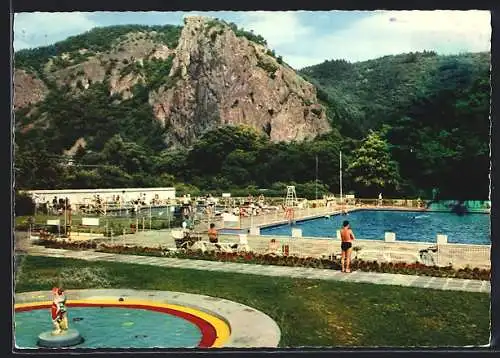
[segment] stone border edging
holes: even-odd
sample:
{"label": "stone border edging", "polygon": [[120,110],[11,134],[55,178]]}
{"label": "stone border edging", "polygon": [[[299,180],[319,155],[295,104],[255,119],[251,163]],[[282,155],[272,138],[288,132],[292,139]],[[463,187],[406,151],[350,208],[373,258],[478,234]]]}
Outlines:
{"label": "stone border edging", "polygon": [[[230,329],[231,333],[223,347],[245,348],[276,348],[280,342],[281,334],[280,328],[274,320],[267,315],[251,307],[225,299],[209,296],[169,291],[118,289],[67,289],[68,300],[88,299],[95,298],[110,297],[135,299],[152,301],[158,303],[165,303],[190,307],[218,317],[227,323]],[[22,292],[15,295],[15,303],[32,303],[52,300],[51,293],[47,291]]]}

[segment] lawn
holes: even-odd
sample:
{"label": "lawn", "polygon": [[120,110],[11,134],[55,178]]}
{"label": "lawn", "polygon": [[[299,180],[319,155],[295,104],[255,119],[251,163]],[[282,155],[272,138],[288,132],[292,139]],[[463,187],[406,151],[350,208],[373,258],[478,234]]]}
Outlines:
{"label": "lawn", "polygon": [[489,339],[490,299],[489,294],[424,289],[393,286],[272,277],[171,268],[165,268],[142,265],[107,262],[90,262],[81,260],[28,256],[18,257],[19,261],[15,292],[50,290],[55,284],[61,284],[67,289],[90,288],[122,288],[179,291],[220,297],[249,305],[266,313],[278,323],[282,332],[281,347],[315,346],[382,346],[458,346],[487,344]]}

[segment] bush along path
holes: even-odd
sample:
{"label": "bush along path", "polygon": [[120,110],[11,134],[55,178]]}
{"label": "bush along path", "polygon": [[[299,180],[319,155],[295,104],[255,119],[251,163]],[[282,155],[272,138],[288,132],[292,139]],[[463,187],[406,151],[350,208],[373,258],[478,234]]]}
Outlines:
{"label": "bush along path", "polygon": [[[276,256],[252,253],[227,253],[217,252],[185,251],[173,252],[161,247],[151,247],[99,244],[90,240],[78,242],[72,242],[43,240],[38,243],[48,248],[75,250],[95,250],[99,252],[131,255],[163,257],[167,256],[172,258],[253,264],[324,269],[340,270],[340,259],[335,259],[289,256]],[[466,268],[457,269],[450,266],[441,267],[437,266],[428,266],[418,262],[412,263],[398,263],[370,261],[365,261],[358,259],[354,259],[351,264],[352,269],[367,272],[387,273],[424,276],[490,281],[490,270],[466,267]]]}
{"label": "bush along path", "polygon": [[[89,251],[82,251],[83,243],[75,244],[52,243],[44,248],[35,246],[30,249],[28,254],[33,255],[84,259],[91,261],[106,261],[130,263],[168,267],[241,273],[268,276],[296,277],[312,279],[367,283],[429,288],[433,289],[478,292],[490,292],[491,286],[488,280],[425,276],[417,272],[411,275],[397,273],[398,265],[387,265],[393,268],[393,272],[367,272],[354,268],[354,272],[348,274],[339,272],[339,262],[335,261],[291,257],[283,258],[273,258],[261,255],[245,254],[240,255],[232,254],[214,254],[193,252],[179,253],[166,258],[167,254],[162,248],[120,247],[110,247],[105,245],[89,247]],[[264,262],[264,257],[268,258],[269,262]],[[275,260],[273,265],[271,260]]]}

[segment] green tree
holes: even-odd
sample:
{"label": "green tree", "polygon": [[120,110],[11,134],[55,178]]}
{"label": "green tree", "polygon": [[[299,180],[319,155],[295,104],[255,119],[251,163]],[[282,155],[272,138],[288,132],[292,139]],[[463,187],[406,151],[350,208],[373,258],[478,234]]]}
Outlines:
{"label": "green tree", "polygon": [[187,181],[191,177],[191,173],[190,169],[187,165],[187,161],[188,153],[186,150],[164,150],[152,161],[154,166],[153,171],[158,174],[171,173],[169,174],[175,175],[176,178],[183,181]]}
{"label": "green tree", "polygon": [[26,193],[22,192],[16,191],[15,196],[15,216],[33,215],[35,212],[35,203],[30,195]]}
{"label": "green tree", "polygon": [[114,165],[129,173],[134,173],[148,171],[151,167],[148,156],[144,149],[144,148],[133,142],[128,142],[123,140],[120,135],[115,135],[107,142],[103,149],[102,153],[104,157],[109,164]]}
{"label": "green tree", "polygon": [[397,163],[392,160],[388,143],[377,132],[371,131],[359,148],[356,149],[352,155],[353,161],[348,164],[347,171],[352,179],[354,188],[360,196],[369,196],[373,197],[382,191],[390,195],[395,193],[399,189],[400,177]]}
{"label": "green tree", "polygon": [[220,173],[223,164],[229,154],[237,149],[248,151],[258,150],[267,140],[264,136],[260,135],[256,130],[246,126],[226,126],[205,133],[198,142],[194,144],[193,148],[189,153],[187,160],[188,165],[193,168],[193,175],[212,175]]}
{"label": "green tree", "polygon": [[69,168],[66,175],[65,180],[67,187],[75,189],[95,189],[100,187],[102,180],[97,170],[98,169],[85,167],[80,168],[76,167],[77,168]]}
{"label": "green tree", "polygon": [[251,182],[254,176],[252,172],[256,165],[256,152],[250,151],[245,151],[241,149],[236,149],[227,156],[223,164],[221,172],[223,176],[227,178],[234,184],[239,186],[247,184]]}

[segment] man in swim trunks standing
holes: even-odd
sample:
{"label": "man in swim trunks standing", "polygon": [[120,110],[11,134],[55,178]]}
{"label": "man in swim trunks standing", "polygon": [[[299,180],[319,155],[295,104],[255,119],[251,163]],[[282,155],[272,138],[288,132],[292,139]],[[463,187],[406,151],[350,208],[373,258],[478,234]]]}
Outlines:
{"label": "man in swim trunks standing", "polygon": [[349,223],[347,220],[343,222],[343,227],[340,232],[341,240],[341,248],[342,252],[341,257],[341,268],[342,272],[351,273],[350,266],[352,247],[352,242],[355,238],[353,232],[350,227]]}

